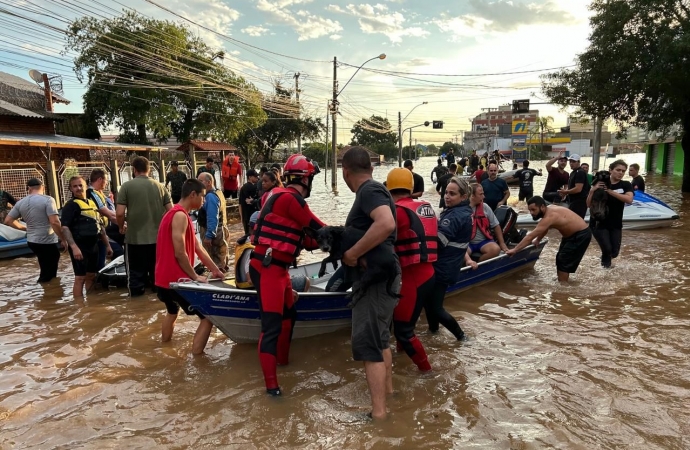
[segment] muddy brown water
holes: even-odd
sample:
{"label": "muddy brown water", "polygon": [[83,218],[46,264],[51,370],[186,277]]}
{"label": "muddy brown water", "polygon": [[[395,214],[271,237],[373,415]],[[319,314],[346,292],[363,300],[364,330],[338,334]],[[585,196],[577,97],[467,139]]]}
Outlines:
{"label": "muddy brown water", "polygon": [[[0,448],[44,449],[105,448],[219,448],[242,449],[265,448],[441,448],[576,448],[690,449],[690,310],[688,306],[690,267],[686,246],[689,239],[690,198],[680,196],[680,179],[649,175],[648,190],[674,207],[682,218],[669,229],[624,232],[623,252],[610,271],[599,268],[599,247],[593,242],[570,286],[556,284],[554,260],[560,238],[554,233],[534,269],[473,289],[445,302],[471,339],[458,345],[447,332],[428,335],[423,316],[417,330],[428,352],[434,371],[421,376],[406,355],[394,355],[394,396],[389,400],[390,419],[380,424],[362,420],[369,403],[362,366],[351,359],[348,331],[293,342],[290,365],[278,370],[285,397],[276,400],[265,396],[255,345],[237,345],[215,330],[203,357],[189,355],[197,319],[180,317],[172,344],[161,345],[159,335],[164,310],[154,296],[129,300],[124,290],[96,291],[80,302],[71,298],[72,277],[68,259],[63,256],[59,279],[46,286],[36,285],[37,265],[32,257],[0,261]],[[343,223],[353,197],[340,179],[340,194],[332,195],[319,174],[310,205],[328,223]],[[436,158],[418,160],[418,171],[426,178],[426,198],[436,204],[438,198],[427,178]],[[644,163],[644,155],[627,155],[628,162]],[[383,179],[388,168],[376,168],[375,177]],[[320,256],[307,254],[303,260],[318,260]],[[545,180],[537,179],[537,193]]]}

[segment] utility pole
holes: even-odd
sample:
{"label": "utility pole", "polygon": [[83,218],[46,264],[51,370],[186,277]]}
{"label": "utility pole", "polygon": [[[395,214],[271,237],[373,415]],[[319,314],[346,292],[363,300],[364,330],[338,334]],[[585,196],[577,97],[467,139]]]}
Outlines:
{"label": "utility pole", "polygon": [[331,102],[327,101],[326,127],[325,153],[324,182],[326,187],[327,185],[328,162],[328,153],[329,123],[330,103]]}
{"label": "utility pole", "polygon": [[602,124],[603,120],[599,117],[593,117],[593,130],[594,132],[592,150],[592,163],[591,172],[594,173],[599,170],[600,157],[601,137]]}
{"label": "utility pole", "polygon": [[[299,80],[300,74],[299,72],[294,75],[295,83],[295,89],[297,108],[297,112],[298,126],[302,125],[301,124],[300,120],[301,118],[301,108],[299,100],[299,96],[300,92],[299,87]],[[297,143],[298,151],[301,155],[302,150],[301,145],[301,133],[298,129],[297,139]]]}
{"label": "utility pole", "polygon": [[338,102],[337,98],[338,94],[337,73],[337,57],[334,57],[333,62],[333,97],[331,105],[332,119],[332,173],[331,171],[332,179],[332,188],[333,192],[337,192],[337,122]]}
{"label": "utility pole", "polygon": [[402,140],[402,123],[401,112],[399,112],[398,115],[398,139],[399,155],[398,159],[399,167],[402,167],[402,149],[403,145]]}

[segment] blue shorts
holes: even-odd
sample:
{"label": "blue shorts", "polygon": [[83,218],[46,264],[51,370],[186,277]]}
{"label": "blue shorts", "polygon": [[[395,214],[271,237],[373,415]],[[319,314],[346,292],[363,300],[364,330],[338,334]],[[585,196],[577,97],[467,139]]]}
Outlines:
{"label": "blue shorts", "polygon": [[470,254],[474,253],[478,253],[480,252],[482,247],[489,243],[494,242],[492,239],[486,239],[476,244],[473,244],[471,242],[468,246],[470,250]]}

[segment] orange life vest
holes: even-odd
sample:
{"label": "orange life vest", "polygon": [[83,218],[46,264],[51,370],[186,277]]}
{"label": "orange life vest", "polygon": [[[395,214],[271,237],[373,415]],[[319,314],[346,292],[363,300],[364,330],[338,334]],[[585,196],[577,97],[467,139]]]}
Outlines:
{"label": "orange life vest", "polygon": [[484,213],[484,208],[482,203],[475,208],[472,218],[473,222],[471,240],[476,236],[477,229],[478,227],[487,239],[492,239],[493,234],[491,229],[489,220]]}
{"label": "orange life vest", "polygon": [[235,156],[231,157],[229,154],[224,160],[222,165],[221,172],[222,178],[226,179],[230,177],[234,177],[238,175],[240,165],[239,164],[239,157]]}
{"label": "orange life vest", "polygon": [[399,258],[402,267],[425,262],[435,262],[438,258],[438,224],[435,213],[432,206],[428,202],[420,200],[415,200],[411,198],[404,198],[396,201],[396,207],[400,207],[408,216],[410,224],[410,228],[402,233],[399,232],[395,244],[395,251]]}

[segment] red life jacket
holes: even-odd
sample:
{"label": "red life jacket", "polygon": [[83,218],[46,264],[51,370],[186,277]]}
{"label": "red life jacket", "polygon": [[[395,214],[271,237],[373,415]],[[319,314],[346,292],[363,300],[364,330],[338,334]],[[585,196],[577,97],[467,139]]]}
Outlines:
{"label": "red life jacket", "polygon": [[232,176],[233,177],[237,176],[239,169],[239,157],[237,156],[230,157],[230,154],[224,159],[221,170],[221,174],[222,178],[226,179]]}
{"label": "red life jacket", "polygon": [[484,209],[483,204],[479,204],[474,210],[472,217],[473,221],[473,225],[471,239],[474,239],[478,227],[487,239],[492,239],[493,234],[491,229],[489,220],[484,213]]}
{"label": "red life jacket", "polygon": [[279,215],[273,212],[275,208],[276,203],[280,202],[287,195],[291,195],[303,201],[300,195],[292,189],[276,187],[271,190],[262,207],[259,216],[257,220],[252,242],[256,246],[264,246],[269,247],[273,250],[275,258],[275,252],[281,252],[290,256],[294,260],[299,254],[302,249],[304,236],[304,232],[301,226],[293,220]]}
{"label": "red life jacket", "polygon": [[438,224],[435,213],[432,207],[428,202],[409,198],[404,198],[396,201],[396,207],[399,207],[406,214],[409,219],[410,225],[409,229],[402,232],[398,232],[395,244],[395,251],[399,258],[401,267],[427,262],[435,262],[438,258]]}
{"label": "red life jacket", "polygon": [[172,237],[172,221],[176,213],[182,212],[186,215],[188,222],[187,229],[185,235],[185,250],[191,266],[194,267],[194,261],[196,240],[194,227],[189,216],[182,206],[176,203],[163,217],[159,227],[156,250],[155,279],[156,286],[168,289],[171,282],[176,282],[182,278],[189,278],[189,275],[183,271],[175,256],[175,252]]}

